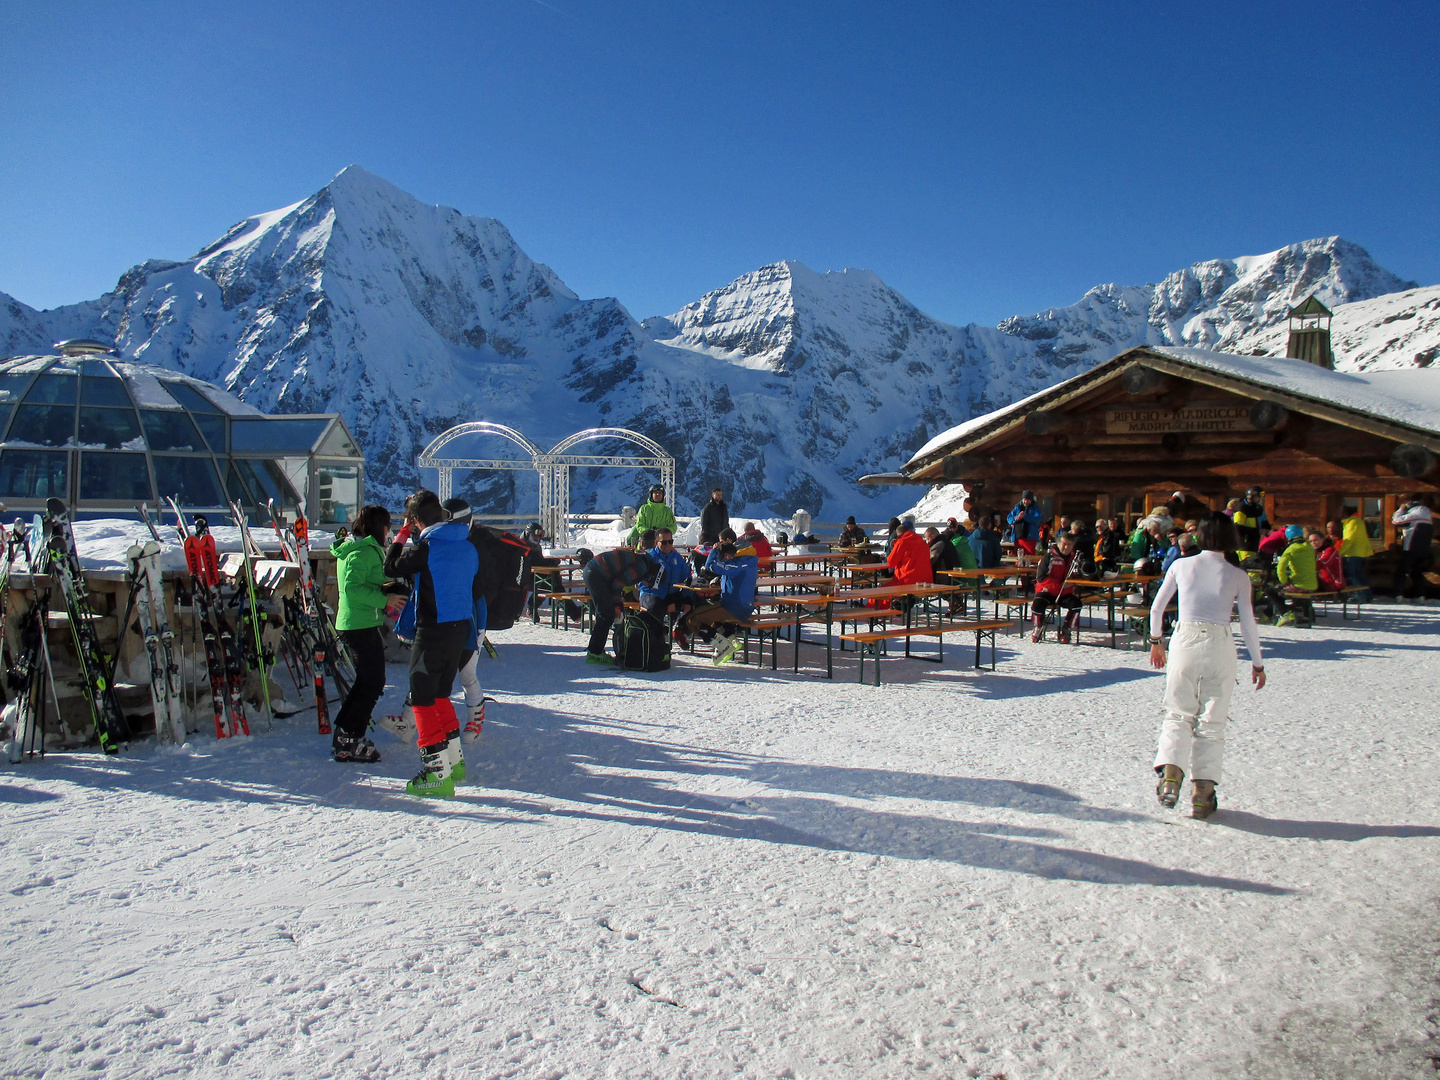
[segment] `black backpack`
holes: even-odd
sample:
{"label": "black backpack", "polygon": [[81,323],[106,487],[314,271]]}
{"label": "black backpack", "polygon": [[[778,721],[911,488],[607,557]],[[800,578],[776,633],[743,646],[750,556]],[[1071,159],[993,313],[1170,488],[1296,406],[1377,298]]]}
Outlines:
{"label": "black backpack", "polygon": [[625,617],[615,626],[614,639],[615,655],[626,669],[644,672],[664,671],[670,669],[670,651],[669,638],[664,621],[647,612],[627,610]]}
{"label": "black backpack", "polygon": [[487,629],[500,631],[511,628],[519,616],[526,608],[533,585],[533,575],[530,564],[531,548],[527,542],[509,532],[496,532],[489,529],[477,530],[482,548],[489,554],[493,573],[494,593],[487,597]]}

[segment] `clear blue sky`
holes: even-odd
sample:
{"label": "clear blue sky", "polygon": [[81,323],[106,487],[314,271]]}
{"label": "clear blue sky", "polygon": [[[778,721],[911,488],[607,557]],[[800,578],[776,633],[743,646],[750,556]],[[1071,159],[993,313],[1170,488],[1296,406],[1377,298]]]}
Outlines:
{"label": "clear blue sky", "polygon": [[299,201],[355,162],[424,200],[503,220],[523,247],[585,297],[617,295],[637,317],[669,312],[763,263],[793,257],[816,269],[871,268],[929,314],[953,322],[986,321],[1075,301],[1091,284],[1148,282],[1199,259],[1260,253],[1302,239],[1338,233],[1368,248],[1383,266],[1425,284],[1440,283],[1440,4],[854,2],[694,4],[685,0],[470,0],[447,3],[178,3],[0,0],[0,290],[40,308],[97,296],[144,257],[186,258],[244,216]]}

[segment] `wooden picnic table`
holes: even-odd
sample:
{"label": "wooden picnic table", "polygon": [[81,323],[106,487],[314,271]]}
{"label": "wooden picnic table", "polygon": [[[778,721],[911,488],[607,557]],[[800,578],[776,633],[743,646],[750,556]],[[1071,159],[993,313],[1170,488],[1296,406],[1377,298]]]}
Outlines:
{"label": "wooden picnic table", "polygon": [[757,579],[757,587],[793,590],[806,587],[817,588],[822,586],[835,584],[835,579],[829,575],[816,573],[809,574],[783,575],[771,575]]}
{"label": "wooden picnic table", "polygon": [[[924,597],[948,594],[961,590],[963,586],[935,583],[912,584],[840,590],[827,594],[796,594],[766,598],[767,605],[776,607],[791,605],[803,608],[824,608],[826,630],[826,678],[833,678],[833,631],[835,604],[876,599],[892,599],[904,596]],[[905,611],[906,627],[910,629],[913,606]],[[801,629],[796,626],[796,646],[798,650]],[[910,642],[906,640],[906,653],[908,657]]]}
{"label": "wooden picnic table", "polygon": [[1024,583],[1006,584],[1006,579],[1018,575],[1015,570],[1003,567],[944,570],[936,572],[940,575],[962,581],[975,581],[975,593],[976,613],[978,617],[981,608],[983,588],[987,587],[986,582],[987,578],[1000,580],[988,584],[992,590],[1022,588]]}
{"label": "wooden picnic table", "polygon": [[1099,579],[1069,578],[1067,584],[1080,588],[1086,588],[1104,592],[1107,603],[1107,626],[1111,639],[1111,649],[1116,648],[1115,601],[1117,593],[1122,589],[1129,589],[1137,585],[1141,586],[1160,579],[1156,576],[1147,576],[1123,575],[1115,578]]}

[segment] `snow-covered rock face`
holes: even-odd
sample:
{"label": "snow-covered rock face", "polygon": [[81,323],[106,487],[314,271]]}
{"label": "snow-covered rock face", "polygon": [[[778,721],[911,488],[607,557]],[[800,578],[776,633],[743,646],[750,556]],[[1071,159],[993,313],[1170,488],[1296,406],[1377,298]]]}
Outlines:
{"label": "snow-covered rock face", "polygon": [[[697,511],[714,485],[724,488],[734,513],[788,516],[803,507],[821,521],[845,516],[888,517],[914,500],[904,489],[858,488],[859,475],[896,468],[934,433],[1066,378],[1136,344],[1185,344],[1249,352],[1279,333],[1289,307],[1314,291],[1332,308],[1415,288],[1376,266],[1363,250],[1338,238],[1310,241],[1257,257],[1199,263],[1153,286],[1097,286],[1075,304],[987,327],[947,325],[925,315],[868,270],[817,273],[793,261],[762,267],[667,317],[637,322],[616,299],[581,300],[547,267],[530,260],[500,222],[421,202],[362,169],[349,167],[313,197],[283,209],[247,218],[189,261],[141,263],[100,299],[40,313],[0,293],[0,351],[33,352],[69,336],[113,338],[123,354],[213,381],[267,412],[341,412],[367,454],[370,497],[395,505],[421,479],[415,461],[434,435],[455,423],[482,419],[511,425],[545,448],[580,428],[604,425],[637,429],[665,445],[678,459],[678,511]],[[1367,330],[1363,364],[1411,363],[1435,344],[1437,316],[1427,289],[1374,317],[1395,333]],[[581,512],[633,504],[654,477],[621,470],[592,470],[572,476],[572,508]],[[534,478],[513,472],[456,485],[480,509],[525,512],[533,505]],[[480,442],[452,447],[463,456],[497,456],[506,450]],[[1350,363],[1343,338],[1336,338],[1341,368]]]}

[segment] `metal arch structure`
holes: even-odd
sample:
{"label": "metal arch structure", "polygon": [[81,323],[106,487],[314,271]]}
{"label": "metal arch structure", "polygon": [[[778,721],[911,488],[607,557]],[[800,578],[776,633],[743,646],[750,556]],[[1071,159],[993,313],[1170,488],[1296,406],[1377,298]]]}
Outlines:
{"label": "metal arch structure", "polygon": [[[461,424],[448,429],[432,441],[421,454],[418,463],[420,468],[435,468],[439,471],[438,494],[442,501],[453,496],[453,470],[487,469],[517,471],[538,470],[541,475],[541,501],[544,505],[547,470],[538,463],[544,453],[522,433],[507,426],[484,421]],[[526,452],[527,459],[481,459],[442,457],[438,453],[452,441],[468,435],[493,435],[502,437],[514,443]]]}
{"label": "metal arch structure", "polygon": [[[442,501],[453,496],[453,470],[487,469],[537,472],[539,481],[538,519],[550,536],[560,543],[567,543],[570,537],[568,522],[571,467],[659,468],[665,490],[673,495],[675,480],[675,459],[657,442],[637,432],[619,428],[593,428],[574,433],[559,442],[548,452],[543,451],[520,432],[504,425],[481,421],[457,425],[437,436],[423,451],[418,461],[419,468],[436,468],[439,474],[438,493]],[[457,458],[440,456],[440,451],[453,441],[468,435],[492,435],[505,438],[525,450],[529,459],[501,458]],[[582,443],[607,438],[613,438],[633,443],[649,452],[648,456],[631,456],[620,454],[593,455],[570,453],[572,448]]]}
{"label": "metal arch structure", "polygon": [[[628,429],[603,427],[583,430],[565,438],[539,459],[543,471],[548,468],[551,475],[548,486],[542,478],[541,521],[549,535],[566,544],[569,540],[568,517],[569,509],[570,469],[576,467],[658,468],[661,473],[661,483],[673,499],[675,476],[675,459],[656,441]],[[579,443],[610,438],[631,442],[650,452],[649,456],[631,456],[616,454],[593,455],[569,453]],[[547,486],[550,498],[544,498]]]}

